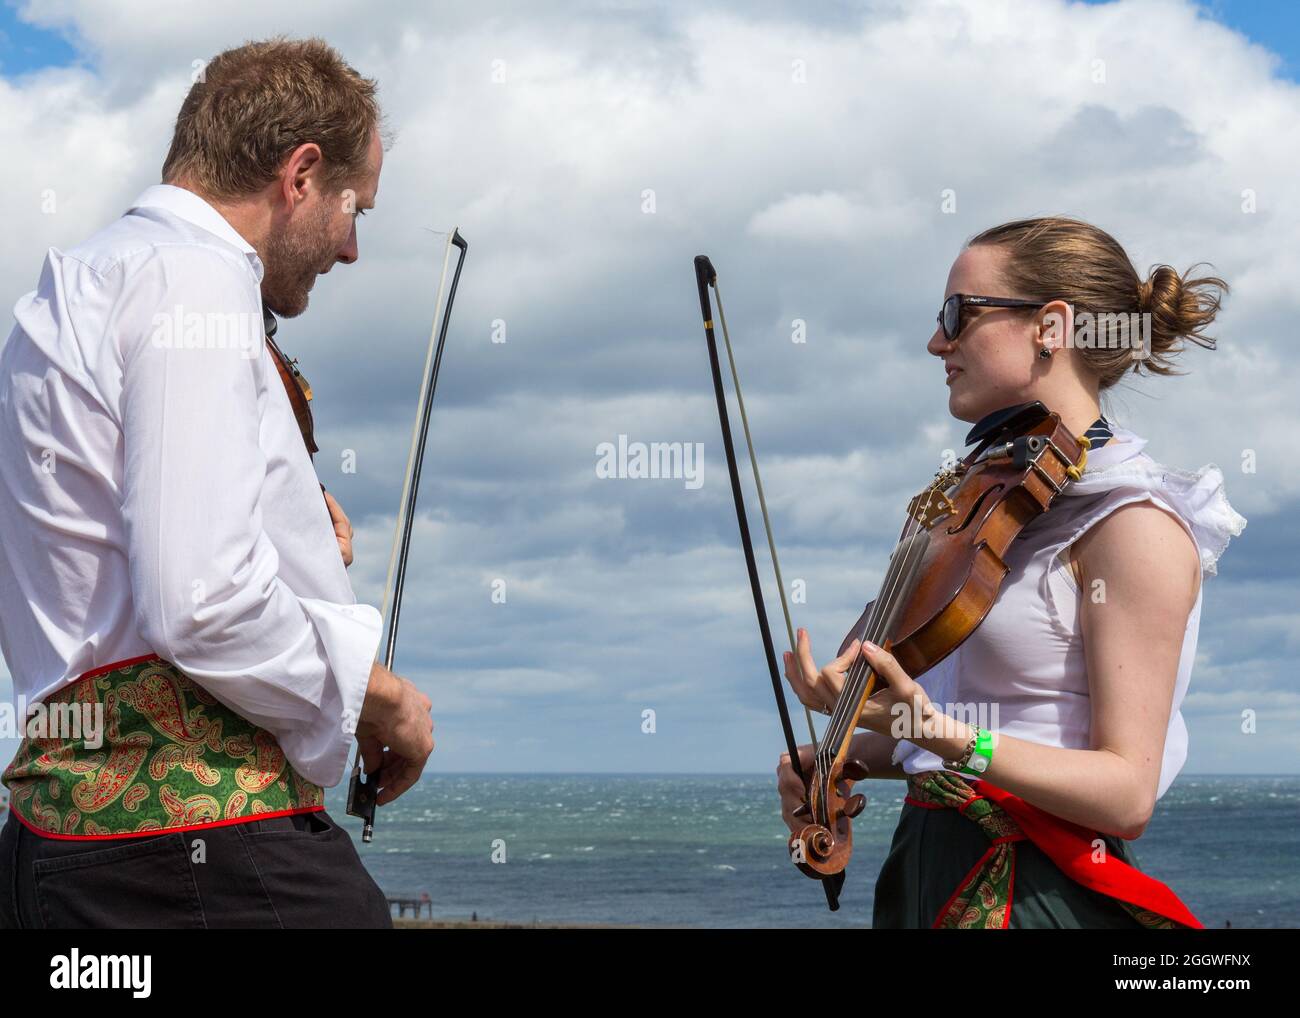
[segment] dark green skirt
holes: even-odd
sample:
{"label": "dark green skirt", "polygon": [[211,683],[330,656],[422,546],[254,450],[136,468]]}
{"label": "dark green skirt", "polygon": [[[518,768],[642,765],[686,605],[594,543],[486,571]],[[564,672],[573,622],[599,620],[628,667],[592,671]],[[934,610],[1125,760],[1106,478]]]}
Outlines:
{"label": "dark green skirt", "polygon": [[[936,918],[972,868],[990,848],[990,841],[979,825],[952,808],[932,809],[905,802],[886,858],[876,883],[872,927],[877,928],[933,928]],[[1142,929],[1142,924],[1116,900],[1084,886],[1067,876],[1031,840],[1016,841],[1009,928]],[[1129,843],[1116,837],[1102,836],[1112,857],[1139,868]]]}

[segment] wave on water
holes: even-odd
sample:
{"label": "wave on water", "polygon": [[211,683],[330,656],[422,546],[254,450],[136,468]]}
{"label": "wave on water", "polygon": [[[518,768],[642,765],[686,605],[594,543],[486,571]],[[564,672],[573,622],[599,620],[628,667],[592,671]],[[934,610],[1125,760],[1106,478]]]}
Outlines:
{"label": "wave on water", "polygon": [[[328,807],[354,838],[362,858],[382,889],[428,892],[438,917],[489,916],[501,919],[570,923],[733,927],[866,927],[870,921],[874,881],[889,846],[902,802],[902,784],[881,782],[854,826],[854,851],[839,913],[828,912],[815,884],[792,868],[786,855],[786,836],[770,776],[482,775],[428,775],[413,790],[379,811],[374,843],[361,845],[357,824],[345,816],[342,787],[330,790]],[[1131,844],[1141,869],[1172,887],[1207,927],[1300,927],[1300,777],[1194,776],[1181,777],[1161,800],[1144,836]]]}

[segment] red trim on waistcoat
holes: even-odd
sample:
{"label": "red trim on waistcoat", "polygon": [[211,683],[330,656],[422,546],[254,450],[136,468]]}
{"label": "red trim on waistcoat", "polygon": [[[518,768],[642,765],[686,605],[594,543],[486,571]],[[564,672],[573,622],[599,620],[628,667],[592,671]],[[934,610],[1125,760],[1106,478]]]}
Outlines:
{"label": "red trim on waistcoat", "polygon": [[82,682],[110,672],[144,663],[153,660],[163,660],[156,654],[149,654],[114,662],[86,672],[69,681],[53,692],[57,692]]}
{"label": "red trim on waistcoat", "polygon": [[105,841],[157,836],[174,833],[187,832],[230,826],[247,822],[300,814],[324,811],[325,805],[315,806],[253,814],[196,824],[183,825],[143,831],[98,835],[67,835],[50,832],[36,827],[11,808],[9,813],[35,835],[53,840],[72,841]]}

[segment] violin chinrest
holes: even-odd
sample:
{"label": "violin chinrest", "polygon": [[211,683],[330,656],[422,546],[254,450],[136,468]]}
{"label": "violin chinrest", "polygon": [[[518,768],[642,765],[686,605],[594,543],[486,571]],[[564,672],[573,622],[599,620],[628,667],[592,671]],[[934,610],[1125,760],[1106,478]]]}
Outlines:
{"label": "violin chinrest", "polygon": [[1007,407],[988,414],[975,424],[966,437],[965,444],[969,446],[995,436],[1004,431],[1013,431],[1018,434],[1031,428],[1051,413],[1040,400],[1026,403]]}

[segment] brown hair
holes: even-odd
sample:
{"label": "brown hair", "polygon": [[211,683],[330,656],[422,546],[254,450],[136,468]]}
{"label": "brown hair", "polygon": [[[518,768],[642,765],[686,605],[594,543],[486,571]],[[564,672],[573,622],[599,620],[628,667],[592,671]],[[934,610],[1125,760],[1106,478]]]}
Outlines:
{"label": "brown hair", "polygon": [[1134,359],[1131,349],[1096,345],[1075,347],[1096,374],[1102,389],[1115,385],[1130,370],[1165,375],[1182,374],[1172,368],[1172,358],[1184,348],[1183,340],[1191,340],[1208,349],[1215,349],[1215,339],[1202,334],[1216,317],[1229,286],[1216,275],[1191,278],[1194,267],[1181,275],[1168,264],[1153,265],[1146,279],[1141,279],[1125,251],[1111,235],[1088,223],[1065,217],[1046,217],[1009,222],[982,232],[971,240],[968,245],[995,245],[1007,252],[1001,275],[1012,292],[1004,295],[1045,302],[1061,299],[1091,314],[1150,314],[1150,345],[1145,358]]}
{"label": "brown hair", "polygon": [[294,41],[281,36],[224,51],[210,61],[183,101],[161,177],[167,183],[184,177],[209,197],[231,201],[255,192],[269,184],[286,157],[303,143],[316,142],[324,157],[324,185],[335,191],[364,171],[372,132],[380,128],[381,114],[376,100],[377,82],[360,76],[332,47],[318,37]]}

